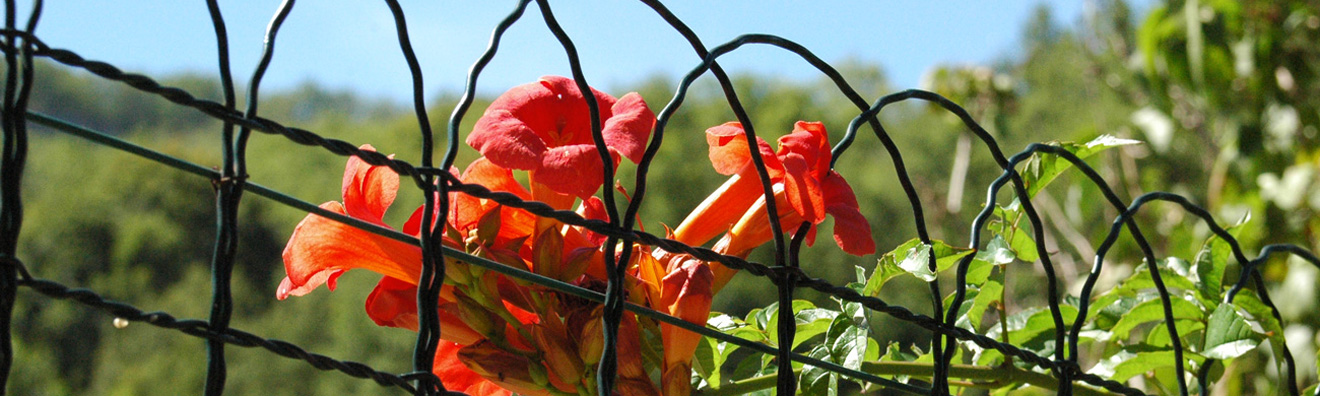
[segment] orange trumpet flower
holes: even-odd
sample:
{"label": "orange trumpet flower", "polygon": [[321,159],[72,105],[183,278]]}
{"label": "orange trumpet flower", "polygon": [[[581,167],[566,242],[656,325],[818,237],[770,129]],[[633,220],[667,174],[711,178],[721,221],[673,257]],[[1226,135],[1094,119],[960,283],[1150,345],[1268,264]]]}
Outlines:
{"label": "orange trumpet flower", "polygon": [[[841,175],[828,167],[832,158],[826,131],[822,123],[798,121],[791,133],[780,138],[778,151],[772,151],[766,142],[757,137],[758,152],[765,164],[771,180],[780,225],[785,231],[794,229],[803,222],[818,224],[828,215],[835,217],[834,240],[846,252],[859,256],[874,253],[875,245],[868,222],[860,213],[855,194]],[[726,234],[715,246],[716,251],[744,258],[751,250],[773,238],[762,187],[751,160],[749,145],[740,123],[731,122],[707,130],[710,159],[717,172],[731,176],[729,180],[697,207],[674,232],[673,239],[690,244],[703,244],[721,233]],[[711,267],[714,274],[713,290],[718,291],[736,272],[717,263]],[[812,227],[806,239],[809,246],[814,243],[815,231]]]}

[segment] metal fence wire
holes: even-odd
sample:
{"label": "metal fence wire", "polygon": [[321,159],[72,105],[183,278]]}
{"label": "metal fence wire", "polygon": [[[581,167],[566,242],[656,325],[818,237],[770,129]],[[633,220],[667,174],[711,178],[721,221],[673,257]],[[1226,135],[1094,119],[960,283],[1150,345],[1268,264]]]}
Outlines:
{"label": "metal fence wire", "polygon": [[[421,162],[415,165],[259,116],[259,85],[272,58],[279,27],[293,9],[295,0],[284,0],[268,26],[263,54],[248,84],[247,109],[237,110],[224,21],[216,0],[206,1],[215,32],[224,103],[201,100],[184,91],[47,44],[36,33],[43,2],[36,0],[24,26],[18,26],[15,0],[7,0],[2,44],[6,63],[3,110],[3,156],[0,160],[0,372],[0,395],[14,366],[10,324],[18,287],[25,287],[48,297],[71,300],[131,321],[139,321],[206,339],[208,364],[205,395],[222,395],[226,379],[225,346],[259,347],[288,358],[302,360],[321,370],[333,370],[419,395],[454,394],[430,371],[441,332],[436,308],[446,256],[604,305],[604,349],[596,377],[600,395],[613,394],[617,359],[616,339],[625,310],[787,361],[802,362],[895,391],[917,394],[947,394],[954,348],[964,340],[1049,371],[1059,382],[1058,394],[1071,395],[1077,382],[1118,393],[1138,396],[1142,391],[1081,370],[1077,361],[1079,335],[1104,256],[1125,227],[1151,264],[1158,260],[1132,216],[1150,201],[1170,201],[1204,220],[1212,232],[1229,244],[1243,274],[1225,297],[1229,302],[1248,285],[1281,321],[1256,267],[1274,253],[1289,253],[1320,266],[1314,254],[1294,245],[1271,245],[1249,259],[1234,238],[1202,208],[1177,195],[1151,192],[1125,204],[1092,167],[1061,147],[1039,144],[1007,157],[992,138],[962,107],[934,93],[910,89],[868,102],[833,67],[802,46],[778,36],[751,34],[708,48],[689,27],[657,0],[640,0],[689,42],[700,63],[685,75],[669,103],[658,114],[653,136],[637,169],[633,196],[621,207],[608,188],[601,195],[609,220],[593,220],[537,202],[460,181],[449,173],[459,146],[459,126],[472,104],[481,72],[497,53],[504,31],[520,20],[532,0],[522,0],[494,29],[487,50],[471,67],[464,95],[455,107],[444,136],[445,155],[437,163],[432,154],[436,144],[423,99],[423,75],[409,39],[405,15],[397,0],[384,0],[394,18],[399,45],[412,75],[413,103],[421,140]],[[1048,283],[1048,299],[1054,325],[1055,352],[1048,357],[954,326],[957,312],[944,313],[938,281],[929,282],[934,315],[928,316],[814,277],[799,268],[797,252],[806,229],[800,227],[788,241],[774,220],[774,264],[768,265],[721,254],[637,230],[634,221],[647,192],[648,169],[664,139],[665,128],[695,80],[708,72],[715,77],[750,142],[756,137],[754,126],[717,59],[746,45],[772,46],[801,57],[831,80],[858,111],[842,139],[833,149],[834,160],[846,152],[865,122],[886,149],[909,201],[919,240],[931,244],[920,201],[897,147],[877,115],[890,104],[911,100],[931,102],[954,114],[978,137],[1004,173],[990,185],[987,204],[977,216],[968,239],[975,250],[999,190],[1010,182],[1038,241],[1045,237],[1041,222],[1015,166],[1034,154],[1055,155],[1071,163],[1099,188],[1110,205],[1121,212],[1101,246],[1080,296],[1080,314],[1070,325],[1063,318],[1056,274],[1042,243],[1036,247]],[[209,319],[180,319],[164,312],[149,312],[104,298],[96,292],[34,277],[16,252],[23,214],[20,185],[27,154],[27,126],[30,121],[212,180],[216,188],[217,233],[212,261],[212,305]],[[237,247],[238,205],[246,192],[422,248],[423,263],[417,297],[420,321],[411,373],[395,374],[309,352],[295,345],[229,327],[232,305],[230,282]],[[436,210],[447,212],[449,191],[468,194],[594,231],[609,238],[604,245],[608,286],[603,294],[444,247],[433,229],[423,228],[419,238],[326,210],[247,180],[245,146],[253,131],[283,137],[297,144],[316,146],[342,156],[357,156],[369,164],[385,166],[412,180],[425,200],[423,224],[430,224]],[[787,306],[797,288],[809,288],[916,325],[933,334],[934,371],[930,388],[896,381],[764,344],[752,342],[624,301],[621,285],[631,249],[615,252],[618,242],[639,243],[725,265],[771,280],[778,288],[780,306]],[[112,80],[196,110],[222,121],[223,166],[216,170],[175,158],[62,120],[28,110],[35,58],[44,58]],[[536,0],[544,24],[563,47],[579,90],[590,92],[573,41],[556,22],[549,0]],[[604,165],[604,180],[614,180],[614,169],[601,132],[598,104],[593,96],[584,94],[591,117],[591,134]],[[1170,334],[1178,334],[1168,292],[1155,265],[1149,271],[1163,304],[1163,315]],[[751,157],[762,185],[771,219],[778,218],[766,166],[755,152]],[[780,345],[791,345],[796,330],[792,309],[778,309]],[[959,262],[953,306],[958,307],[965,298],[969,255]],[[778,395],[794,394],[796,379],[790,365],[779,365]],[[1287,389],[1296,396],[1296,368],[1285,345]],[[1172,337],[1178,378],[1186,378],[1179,337]],[[1209,363],[1195,376],[1205,391]],[[929,255],[929,269],[936,270],[935,255]],[[1182,395],[1188,392],[1185,382],[1179,382]]]}

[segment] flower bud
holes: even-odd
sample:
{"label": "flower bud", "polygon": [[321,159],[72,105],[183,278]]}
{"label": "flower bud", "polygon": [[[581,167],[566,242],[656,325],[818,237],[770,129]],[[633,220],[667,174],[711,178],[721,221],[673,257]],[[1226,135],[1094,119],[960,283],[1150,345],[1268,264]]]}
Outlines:
{"label": "flower bud", "polygon": [[589,320],[584,322],[578,333],[578,355],[581,361],[588,365],[594,366],[598,363],[603,352],[603,330],[601,322],[597,316],[594,320]]}
{"label": "flower bud", "polygon": [[459,293],[455,293],[457,315],[461,321],[474,331],[487,338],[491,338],[495,336],[498,329],[493,320],[495,315],[484,308],[477,302],[465,294]]}
{"label": "flower bud", "polygon": [[471,282],[472,278],[470,275],[469,264],[456,260],[446,260],[445,271],[445,278],[451,283],[457,285],[465,285]]}
{"label": "flower bud", "polygon": [[[546,382],[544,369],[538,364],[534,364],[524,356],[508,352],[500,348],[488,340],[483,340],[477,343],[463,347],[458,352],[459,360],[471,370],[486,379],[508,390],[522,394],[541,394]],[[539,376],[540,380],[535,379]]]}
{"label": "flower bud", "polygon": [[537,387],[543,389],[551,385],[548,374],[545,368],[539,364],[532,364],[528,366],[528,373],[533,383],[535,383]]}
{"label": "flower bud", "polygon": [[565,326],[556,318],[547,318],[543,322],[532,327],[532,335],[542,352],[546,365],[550,368],[550,373],[563,383],[568,384],[575,384],[580,381],[584,370],[584,365],[571,340],[568,339]]}

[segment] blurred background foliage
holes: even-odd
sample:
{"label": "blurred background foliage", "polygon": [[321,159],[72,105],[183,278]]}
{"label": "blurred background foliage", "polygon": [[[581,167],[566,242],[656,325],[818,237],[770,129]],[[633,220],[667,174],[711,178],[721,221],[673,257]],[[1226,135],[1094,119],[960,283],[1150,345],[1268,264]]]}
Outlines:
{"label": "blurred background foliage", "polygon": [[[1175,191],[1208,208],[1224,224],[1251,217],[1239,234],[1249,253],[1268,243],[1296,243],[1320,251],[1320,17],[1320,5],[1313,1],[1164,0],[1138,16],[1122,0],[1099,0],[1081,23],[1061,23],[1042,7],[1026,27],[1019,51],[987,65],[940,65],[932,68],[922,86],[965,106],[998,140],[1008,155],[1035,141],[1084,141],[1105,133],[1147,142],[1108,151],[1090,161],[1125,201],[1150,191]],[[35,128],[24,187],[26,214],[19,254],[34,275],[93,290],[149,310],[163,310],[180,317],[205,318],[209,303],[208,265],[214,234],[214,198],[209,181],[59,133]],[[79,394],[140,395],[195,393],[202,387],[205,362],[202,341],[138,323],[117,330],[108,316],[73,303],[48,299],[24,290],[15,309],[16,360],[10,391],[16,394]],[[234,326],[264,336],[291,341],[310,350],[396,372],[409,372],[412,332],[376,327],[360,309],[377,276],[364,272],[344,275],[339,290],[277,302],[273,294],[283,271],[279,253],[302,213],[249,194],[242,202],[240,254],[234,279]],[[31,108],[208,166],[218,165],[220,125],[202,114],[83,72],[40,63]],[[1000,172],[986,150],[952,115],[920,102],[891,105],[881,116],[916,183],[933,237],[964,247],[972,218],[984,203],[984,189]],[[670,124],[650,181],[642,222],[652,234],[674,225],[724,180],[706,164],[704,129],[735,119],[712,77],[703,77]],[[328,90],[311,83],[287,92],[263,92],[261,106],[264,117],[417,161],[418,132],[409,106]],[[1095,186],[1067,174],[1035,198],[1049,229],[1045,243],[1073,295],[1117,212],[1103,204]],[[828,80],[790,81],[768,76],[736,76],[737,90],[761,136],[772,141],[798,120],[824,120],[836,142],[857,111]],[[915,236],[912,213],[894,174],[892,161],[866,126],[836,166],[856,190],[882,253]],[[256,135],[249,148],[250,180],[315,203],[338,199],[343,158],[273,136]],[[379,394],[376,383],[318,371],[304,363],[237,347],[229,356],[229,390],[238,395]],[[1315,383],[1316,330],[1320,322],[1315,269],[1282,258],[1262,268],[1288,325],[1286,331],[1305,384]],[[1138,216],[1161,255],[1191,259],[1209,233],[1206,227],[1174,206],[1156,204]],[[1277,389],[1267,351],[1234,360],[1220,393],[1266,393]],[[805,253],[807,272],[839,282],[852,280],[854,264],[872,268],[876,257],[848,257],[826,239]],[[737,315],[774,301],[769,281],[742,275],[716,298],[716,310]],[[1008,276],[1009,311],[1043,304],[1039,265],[1017,264]],[[907,87],[889,87],[880,67],[844,60],[836,65],[864,97],[875,98]],[[615,95],[637,90],[657,113],[672,97],[677,80],[659,75],[632,85],[601,88]],[[930,303],[919,280],[895,279],[880,295],[891,303],[929,314]],[[927,346],[929,335],[881,314],[872,321],[880,339]],[[1106,260],[1109,286],[1142,260],[1126,235]],[[218,98],[218,84],[211,77],[184,75],[162,79],[201,97]],[[429,110],[437,131],[443,131],[458,93],[434,94]],[[408,183],[386,220],[397,227],[421,200]],[[464,135],[491,98],[482,98],[464,120]],[[618,178],[632,192],[634,170],[626,162]],[[459,166],[475,158],[475,152],[464,145]],[[768,263],[766,248],[751,257]]]}

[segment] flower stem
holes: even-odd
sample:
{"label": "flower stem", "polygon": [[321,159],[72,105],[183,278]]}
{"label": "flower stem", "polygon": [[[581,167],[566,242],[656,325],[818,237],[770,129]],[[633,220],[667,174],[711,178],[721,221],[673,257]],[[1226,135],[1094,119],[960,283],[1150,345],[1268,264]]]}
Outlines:
{"label": "flower stem", "polygon": [[[1057,390],[1059,383],[1057,379],[1047,374],[1022,369],[1010,365],[995,367],[968,365],[951,365],[949,373],[950,377],[969,381],[964,386],[993,389],[1011,385],[1018,382],[1053,391]],[[933,370],[933,364],[912,362],[863,362],[861,369],[868,373],[883,376],[903,375],[915,378],[929,378]],[[715,389],[693,390],[692,396],[715,396],[740,395],[764,389],[773,388],[776,384],[776,375],[772,374],[732,382]],[[1075,384],[1073,390],[1075,395],[1084,396],[1104,396],[1113,394],[1103,390],[1080,384]],[[801,375],[801,368],[794,370],[795,375]]]}

